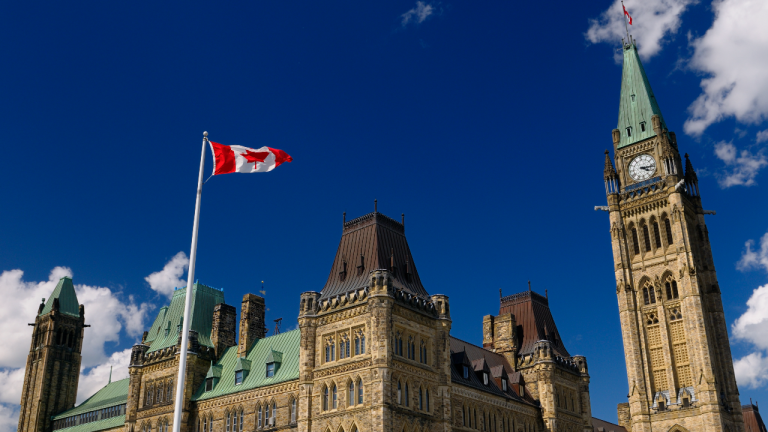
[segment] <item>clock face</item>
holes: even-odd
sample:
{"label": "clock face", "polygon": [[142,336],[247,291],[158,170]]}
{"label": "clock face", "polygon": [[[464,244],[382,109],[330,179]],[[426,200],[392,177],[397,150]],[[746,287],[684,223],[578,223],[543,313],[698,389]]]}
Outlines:
{"label": "clock face", "polygon": [[656,172],[656,163],[654,158],[647,154],[643,154],[632,160],[629,165],[629,173],[632,179],[639,181],[645,180],[651,177]]}

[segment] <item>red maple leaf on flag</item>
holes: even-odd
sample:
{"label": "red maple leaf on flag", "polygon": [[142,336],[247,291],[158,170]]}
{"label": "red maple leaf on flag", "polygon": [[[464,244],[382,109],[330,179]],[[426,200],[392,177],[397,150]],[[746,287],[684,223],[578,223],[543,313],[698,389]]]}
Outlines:
{"label": "red maple leaf on flag", "polygon": [[267,152],[253,152],[247,149],[246,152],[241,154],[248,162],[254,163],[254,167],[256,167],[258,162],[264,162],[266,157],[271,153]]}

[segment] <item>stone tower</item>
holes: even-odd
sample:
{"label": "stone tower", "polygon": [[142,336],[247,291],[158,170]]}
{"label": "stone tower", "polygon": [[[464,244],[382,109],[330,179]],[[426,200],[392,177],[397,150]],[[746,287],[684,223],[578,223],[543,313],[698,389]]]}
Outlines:
{"label": "stone tower", "polygon": [[668,131],[632,39],[623,46],[623,68],[618,127],[612,131],[616,169],[606,151],[604,174],[608,204],[619,308],[629,387],[629,402],[618,406],[620,423],[631,431],[743,431],[744,427],[719,288],[695,171],[686,154],[684,168],[674,133]]}
{"label": "stone tower", "polygon": [[76,400],[81,361],[81,353],[84,329],[84,307],[78,301],[71,278],[65,277],[60,279],[48,301],[41,303],[33,325],[34,329],[26,366],[18,427],[18,431],[39,432],[51,430],[51,417],[55,414],[73,408]]}

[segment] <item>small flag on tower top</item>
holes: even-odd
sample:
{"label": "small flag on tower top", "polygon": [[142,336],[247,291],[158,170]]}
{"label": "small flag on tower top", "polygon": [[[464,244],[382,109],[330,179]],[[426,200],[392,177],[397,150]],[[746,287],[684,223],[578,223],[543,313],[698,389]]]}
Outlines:
{"label": "small flag on tower top", "polygon": [[214,159],[214,170],[213,175],[224,174],[238,172],[243,173],[264,172],[268,172],[285,162],[292,162],[292,157],[285,152],[281,150],[268,147],[262,147],[258,149],[254,149],[236,145],[229,146],[209,141]]}
{"label": "small flag on tower top", "polygon": [[632,18],[628,11],[626,9],[622,2],[623,11],[625,16],[628,17],[628,24],[631,25],[632,25]]}

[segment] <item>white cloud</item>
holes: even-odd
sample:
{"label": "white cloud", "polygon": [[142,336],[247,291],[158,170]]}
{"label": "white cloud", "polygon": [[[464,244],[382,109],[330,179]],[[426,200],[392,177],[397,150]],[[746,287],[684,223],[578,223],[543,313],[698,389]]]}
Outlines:
{"label": "white cloud", "polygon": [[410,23],[414,23],[418,24],[423,22],[431,15],[436,11],[433,5],[426,3],[422,1],[417,1],[416,6],[405,13],[401,15],[401,23],[403,27],[407,26]]}
{"label": "white cloud", "polygon": [[9,406],[4,404],[0,404],[0,432],[13,432],[17,430],[19,411],[19,406]]}
{"label": "white cloud", "polygon": [[768,18],[768,2],[755,0],[715,0],[712,5],[715,17],[712,27],[701,37],[690,42],[694,53],[689,63],[689,67],[706,75],[701,84],[703,92],[689,107],[690,116],[684,126],[685,132],[691,135],[699,135],[710,125],[732,115],[741,123],[756,124],[768,118],[768,82],[765,78],[765,72],[768,68],[768,56],[763,55],[768,49],[768,27],[764,25]]}
{"label": "white cloud", "polygon": [[97,391],[105,386],[109,381],[110,369],[112,372],[112,382],[128,378],[129,374],[128,368],[130,361],[131,348],[113,353],[105,362],[86,371],[82,371],[79,380],[77,399],[78,404],[94,394]]}
{"label": "white cloud", "polygon": [[[744,386],[755,388],[762,386],[768,379],[768,357],[764,354],[768,347],[768,284],[755,289],[747,302],[747,310],[733,324],[731,328],[733,337],[738,340],[746,341],[758,349],[740,359],[734,361],[734,368],[738,384]],[[768,245],[768,233],[763,239],[765,244]]]}
{"label": "white cloud", "polygon": [[757,143],[762,143],[760,142],[768,141],[768,129],[765,130],[761,131],[759,131],[756,135],[756,139]]}
{"label": "white cloud", "polygon": [[755,352],[734,361],[734,370],[738,385],[741,387],[758,388],[763,386],[768,380],[768,358],[761,353]]}
{"label": "white cloud", "polygon": [[761,150],[754,154],[747,150],[741,150],[740,153],[731,142],[722,141],[715,145],[715,155],[726,164],[725,170],[717,175],[721,188],[726,188],[739,185],[744,186],[751,186],[756,184],[755,178],[764,167],[768,166],[768,159]]}
{"label": "white cloud", "polygon": [[[697,0],[628,0],[624,3],[634,22],[629,28],[629,32],[637,42],[638,52],[642,59],[646,60],[655,55],[661,50],[664,39],[677,33],[681,23],[681,16],[688,6],[697,3]],[[613,4],[596,19],[591,19],[589,28],[585,36],[592,43],[605,42],[619,46],[621,39],[626,37],[625,21],[621,1],[614,0]]]}
{"label": "white cloud", "polygon": [[186,281],[179,279],[184,275],[190,261],[184,252],[179,252],[164,266],[163,270],[151,274],[145,278],[151,289],[170,298],[173,294],[174,288],[186,286]]}
{"label": "white cloud", "polygon": [[4,389],[0,393],[0,403],[19,404],[22,390],[25,371],[22,367],[16,369],[0,370],[0,389]]}
{"label": "white cloud", "polygon": [[753,250],[754,244],[754,240],[748,240],[745,244],[745,250],[741,258],[737,264],[737,268],[741,271],[761,267],[768,271],[768,233],[763,235],[760,241],[760,246],[758,250]]}

